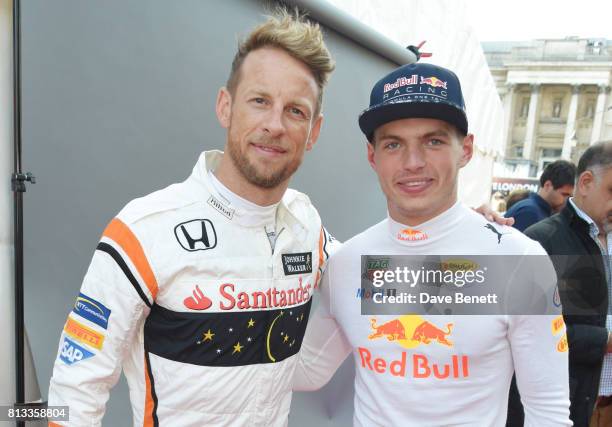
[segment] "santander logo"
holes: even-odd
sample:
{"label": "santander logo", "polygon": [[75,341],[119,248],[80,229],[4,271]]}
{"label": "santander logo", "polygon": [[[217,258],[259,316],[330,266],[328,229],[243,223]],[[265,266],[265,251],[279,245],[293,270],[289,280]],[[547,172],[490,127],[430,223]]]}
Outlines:
{"label": "santander logo", "polygon": [[409,228],[405,228],[398,233],[397,238],[398,240],[407,241],[419,241],[428,239],[427,234],[418,230],[413,229]]}
{"label": "santander logo", "polygon": [[192,310],[205,310],[211,307],[212,303],[211,299],[207,298],[200,289],[198,285],[196,285],[192,295],[184,299],[184,306]]}

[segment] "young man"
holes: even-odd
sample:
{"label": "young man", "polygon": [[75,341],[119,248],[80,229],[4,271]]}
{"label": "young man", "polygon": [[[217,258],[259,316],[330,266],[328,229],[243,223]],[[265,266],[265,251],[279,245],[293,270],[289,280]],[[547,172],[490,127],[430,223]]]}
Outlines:
{"label": "young man", "polygon": [[[570,426],[567,366],[567,353],[563,352],[563,323],[559,316],[543,315],[440,316],[405,314],[397,316],[361,315],[362,299],[354,297],[362,282],[362,256],[421,255],[547,255],[540,246],[512,228],[493,225],[457,201],[458,171],[471,160],[474,136],[469,133],[459,80],[451,71],[430,64],[413,64],[400,67],[377,82],[371,92],[370,107],[362,113],[358,122],[369,142],[367,149],[369,163],[376,173],[387,200],[388,218],[349,240],[331,257],[322,281],[321,305],[309,325],[296,372],[295,390],[312,390],[324,385],[345,357],[352,351],[356,365],[354,425],[359,426],[437,426],[445,425],[504,426],[506,418],[508,388],[515,369],[525,403],[527,426]],[[550,260],[544,259],[540,284],[553,299],[555,277]],[[517,281],[517,293],[527,284]]]}
{"label": "young man", "polygon": [[321,101],[324,86],[334,66],[318,26],[285,13],[258,26],[239,46],[227,85],[218,92],[216,111],[220,124],[227,129],[225,152],[203,152],[189,179],[131,202],[106,227],[63,331],[49,391],[49,405],[69,405],[71,426],[100,426],[110,392],[123,369],[129,384],[134,426],[285,426],[291,398],[292,376],[308,317],[311,295],[327,256],[327,239],[318,214],[305,195],[286,188],[304,156],[316,143],[321,125]]}
{"label": "young man", "polygon": [[575,165],[570,162],[563,160],[558,160],[547,165],[540,177],[540,188],[537,193],[531,192],[527,198],[518,202],[508,209],[504,216],[509,217],[513,217],[515,220],[514,227],[523,232],[529,226],[549,217],[563,208],[568,198],[573,194],[576,169]]}
{"label": "young man", "polygon": [[[580,158],[577,169],[576,192],[561,212],[528,228],[524,234],[539,242],[553,259],[561,285],[559,289],[567,328],[569,351],[569,373],[571,388],[571,417],[575,427],[588,427],[593,413],[591,427],[612,426],[612,332],[612,317],[609,310],[612,285],[611,271],[612,237],[612,142],[591,145]],[[574,312],[573,307],[580,307],[580,315]]]}

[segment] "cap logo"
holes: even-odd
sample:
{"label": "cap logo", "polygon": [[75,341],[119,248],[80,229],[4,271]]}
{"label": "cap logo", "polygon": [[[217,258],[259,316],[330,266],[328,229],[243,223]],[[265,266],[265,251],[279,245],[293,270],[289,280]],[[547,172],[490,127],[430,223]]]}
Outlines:
{"label": "cap logo", "polygon": [[393,89],[396,89],[400,87],[405,86],[417,84],[418,75],[414,74],[409,78],[405,77],[401,77],[397,79],[394,83],[387,83],[385,84],[383,89],[383,93],[385,93]]}
{"label": "cap logo", "polygon": [[447,89],[447,82],[439,79],[435,76],[431,76],[426,78],[421,76],[420,79],[420,84],[426,84],[431,86],[435,88],[437,87],[441,87],[445,89]]}

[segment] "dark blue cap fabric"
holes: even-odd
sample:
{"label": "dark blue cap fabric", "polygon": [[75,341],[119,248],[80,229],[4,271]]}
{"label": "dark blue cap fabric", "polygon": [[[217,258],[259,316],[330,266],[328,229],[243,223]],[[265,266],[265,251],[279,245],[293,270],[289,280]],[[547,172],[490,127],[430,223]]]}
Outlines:
{"label": "dark blue cap fabric", "polygon": [[431,118],[445,121],[457,127],[462,133],[467,134],[468,130],[468,125],[464,101],[458,77],[450,70],[430,64],[422,63],[413,63],[398,68],[377,82],[372,89],[370,97],[370,106],[362,112],[359,118],[359,126],[370,142],[375,130],[380,126],[392,121],[407,118]]}

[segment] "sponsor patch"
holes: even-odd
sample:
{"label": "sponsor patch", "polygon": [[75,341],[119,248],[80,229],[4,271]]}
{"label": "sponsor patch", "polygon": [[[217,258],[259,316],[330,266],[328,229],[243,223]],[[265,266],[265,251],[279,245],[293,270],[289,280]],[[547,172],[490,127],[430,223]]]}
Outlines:
{"label": "sponsor patch", "polygon": [[557,317],[552,321],[552,333],[553,335],[557,335],[563,328],[565,324],[564,323],[563,316],[561,315]]}
{"label": "sponsor patch", "polygon": [[398,233],[397,239],[403,241],[420,241],[428,239],[428,235],[425,233],[418,230],[413,229],[409,228],[405,228]]}
{"label": "sponsor patch", "polygon": [[283,267],[285,275],[292,275],[308,273],[312,273],[312,252],[303,252],[305,253],[282,254]]}
{"label": "sponsor patch", "polygon": [[555,288],[555,291],[553,297],[553,303],[555,307],[559,307],[561,306],[561,302],[559,293],[558,288]]}
{"label": "sponsor patch", "polygon": [[568,350],[568,345],[567,336],[565,333],[561,338],[557,344],[557,351],[560,352],[567,352]]}
{"label": "sponsor patch", "polygon": [[61,351],[59,357],[62,361],[68,365],[71,365],[80,361],[94,356],[94,353],[91,352],[82,347],[67,337],[64,337]]}
{"label": "sponsor patch", "polygon": [[235,210],[231,208],[228,207],[216,198],[215,197],[211,195],[208,200],[207,203],[216,210],[220,213],[227,218],[231,220],[233,217]]}
{"label": "sponsor patch", "polygon": [[184,306],[192,310],[205,310],[211,307],[212,303],[211,299],[205,296],[203,292],[200,289],[198,285],[195,285],[195,289],[193,290],[192,295],[184,299]]}
{"label": "sponsor patch", "polygon": [[66,332],[66,333],[75,339],[92,347],[98,349],[102,349],[103,344],[105,336],[101,334],[92,329],[69,317],[63,330]]}
{"label": "sponsor patch", "polygon": [[107,329],[109,317],[110,317],[111,311],[101,303],[94,299],[80,292],[73,309],[74,313],[100,326],[105,329]]}
{"label": "sponsor patch", "polygon": [[195,251],[213,249],[217,244],[217,237],[214,225],[209,219],[194,219],[177,225],[174,229],[174,232],[177,240],[183,249],[191,252]]}

